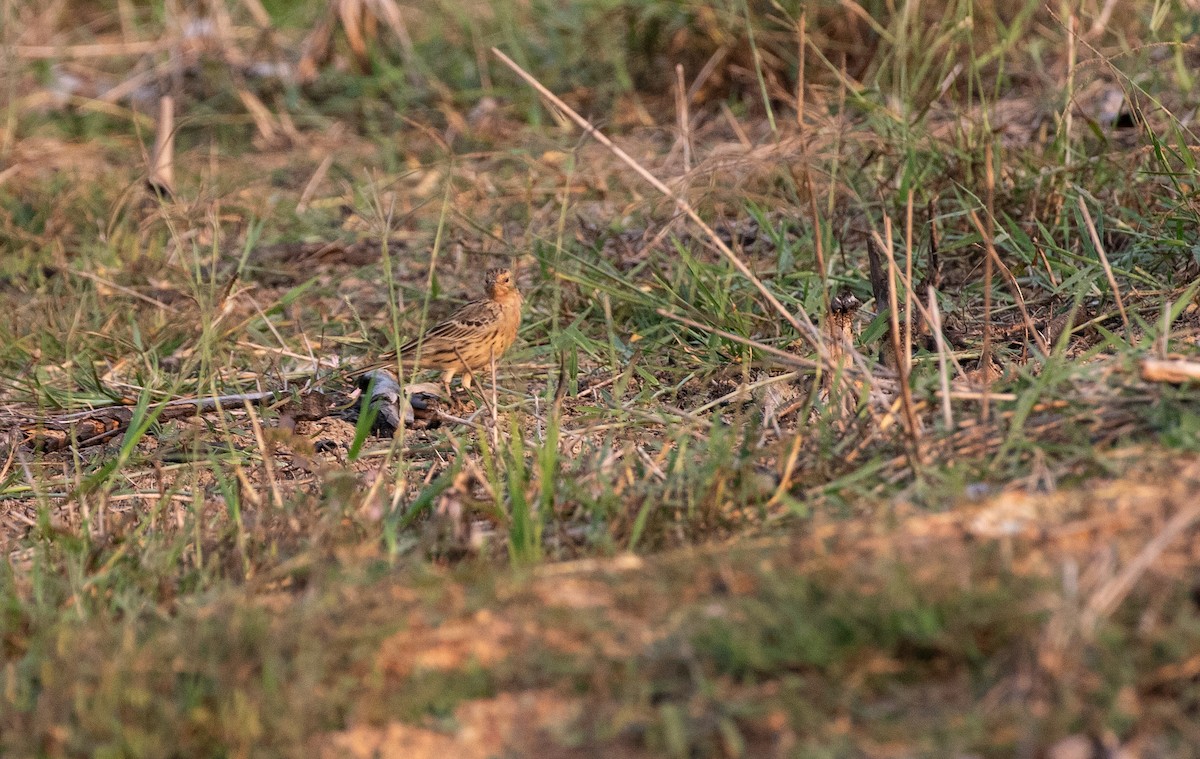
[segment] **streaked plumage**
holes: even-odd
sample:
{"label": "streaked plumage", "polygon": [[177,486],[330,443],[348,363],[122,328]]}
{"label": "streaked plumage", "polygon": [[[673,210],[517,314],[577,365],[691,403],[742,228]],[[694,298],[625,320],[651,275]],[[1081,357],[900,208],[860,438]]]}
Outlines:
{"label": "streaked plumage", "polygon": [[407,371],[417,368],[442,371],[442,382],[448,386],[454,376],[461,374],[464,388],[470,388],[472,373],[487,371],[493,359],[498,359],[514,343],[519,328],[523,300],[511,271],[506,269],[491,269],[486,273],[485,284],[486,297],[468,303],[447,319],[428,330],[422,337],[404,343],[399,349],[381,356],[379,361],[349,375],[355,377],[378,368],[396,368],[398,353],[401,358],[400,365]]}

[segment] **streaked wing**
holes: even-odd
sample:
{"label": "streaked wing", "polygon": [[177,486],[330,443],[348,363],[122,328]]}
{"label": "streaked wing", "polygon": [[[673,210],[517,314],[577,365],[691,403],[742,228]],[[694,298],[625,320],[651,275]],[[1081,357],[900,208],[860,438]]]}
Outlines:
{"label": "streaked wing", "polygon": [[412,339],[399,348],[402,355],[417,349],[418,344],[422,342],[427,345],[432,341],[457,343],[477,336],[489,326],[496,323],[500,315],[499,305],[491,301],[477,301],[468,304],[450,317],[427,331],[421,339]]}

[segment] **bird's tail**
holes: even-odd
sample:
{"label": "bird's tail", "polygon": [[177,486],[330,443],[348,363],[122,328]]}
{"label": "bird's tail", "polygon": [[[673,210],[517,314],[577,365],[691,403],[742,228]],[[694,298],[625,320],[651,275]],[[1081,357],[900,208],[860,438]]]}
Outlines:
{"label": "bird's tail", "polygon": [[405,372],[424,369],[433,370],[436,366],[431,366],[417,354],[410,358],[406,358],[402,353],[398,361],[395,351],[370,364],[349,372],[346,376],[351,379],[355,379],[375,370],[384,369],[395,371],[398,365]]}

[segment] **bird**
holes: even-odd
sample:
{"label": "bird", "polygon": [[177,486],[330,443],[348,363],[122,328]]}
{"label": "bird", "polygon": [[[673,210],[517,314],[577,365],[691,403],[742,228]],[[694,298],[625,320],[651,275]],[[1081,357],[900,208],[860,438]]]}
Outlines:
{"label": "bird", "polygon": [[416,368],[442,370],[442,383],[449,393],[450,383],[456,374],[462,374],[462,387],[469,390],[473,373],[487,368],[511,347],[519,331],[523,300],[512,271],[504,268],[492,268],[485,273],[485,297],[470,301],[444,321],[436,325],[417,338],[404,343],[399,349],[380,356],[379,360],[350,374],[350,378],[356,378],[376,369],[396,366],[398,356],[400,366],[407,370]]}

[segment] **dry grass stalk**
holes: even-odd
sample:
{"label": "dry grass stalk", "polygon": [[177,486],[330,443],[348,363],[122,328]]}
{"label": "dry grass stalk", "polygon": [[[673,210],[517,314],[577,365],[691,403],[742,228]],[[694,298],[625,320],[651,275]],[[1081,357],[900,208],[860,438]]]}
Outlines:
{"label": "dry grass stalk", "polygon": [[687,91],[685,85],[683,65],[677,64],[675,68],[676,80],[675,98],[679,133],[679,140],[682,146],[683,165],[684,173],[690,173],[692,166],[692,145]]}
{"label": "dry grass stalk", "polygon": [[340,27],[350,48],[356,65],[364,74],[370,71],[368,41],[376,37],[380,20],[394,34],[399,44],[407,76],[414,85],[421,86],[422,81],[415,65],[416,57],[415,48],[399,7],[393,0],[330,0],[326,11],[304,40],[301,57],[296,69],[299,81],[310,82],[316,78],[318,68],[331,57],[335,27]]}
{"label": "dry grass stalk", "polygon": [[806,338],[825,364],[829,363],[828,351],[817,328],[803,310],[799,311],[801,319],[795,317],[750,269],[747,265],[698,214],[688,201],[676,193],[638,162],[511,59],[497,48],[492,48],[493,54],[562,113],[650,184],[665,197],[673,201],[678,209],[702,230],[716,248],[763,296],[774,309],[797,333]]}
{"label": "dry grass stalk", "polygon": [[[985,252],[984,278],[983,342],[979,362],[981,379],[984,392],[980,410],[981,422],[987,422],[990,414],[990,405],[987,393],[992,382],[990,369],[992,364],[991,327],[992,294],[993,278],[993,258]],[[989,228],[980,231],[985,240],[990,240],[992,236],[990,225],[994,215],[994,185],[992,145],[989,141],[985,147],[986,175],[986,198]]]}
{"label": "dry grass stalk", "polygon": [[734,390],[689,410],[690,414],[698,414],[711,409],[733,401],[743,401],[752,393],[760,389],[770,387],[774,385],[793,381],[802,374],[797,371],[790,371],[783,374],[769,375],[757,381],[740,385]]}
{"label": "dry grass stalk", "polygon": [[273,504],[276,508],[283,508],[283,501],[274,467],[273,454],[273,446],[268,446],[258,414],[249,400],[243,398],[243,406],[249,418],[256,443],[260,453],[260,457],[263,463],[265,478],[268,482]]}
{"label": "dry grass stalk", "polygon": [[1008,267],[1004,264],[994,246],[992,238],[975,211],[971,209],[970,216],[972,221],[983,240],[985,249],[989,259],[999,270],[1014,299],[1022,317],[1027,333],[1031,335],[1042,353],[1048,357],[1052,349],[1032,321],[1018,283]]}
{"label": "dry grass stalk", "polygon": [[1200,381],[1200,362],[1183,359],[1170,359],[1144,358],[1140,366],[1140,376],[1143,381],[1157,383],[1181,384]]}
{"label": "dry grass stalk", "polygon": [[263,5],[260,0],[241,0],[242,4],[250,14],[258,26],[263,29],[269,29],[272,25],[270,16]]}
{"label": "dry grass stalk", "polygon": [[365,73],[369,73],[371,69],[367,48],[367,39],[372,39],[376,36],[378,19],[372,14],[368,13],[366,3],[361,0],[340,0],[337,4],[337,11],[348,43],[360,70]]}
{"label": "dry grass stalk", "polygon": [[1081,615],[1079,628],[1086,638],[1092,636],[1100,622],[1109,617],[1120,605],[1139,580],[1165,550],[1168,546],[1200,520],[1200,503],[1193,503],[1177,512],[1120,573],[1093,593]]}
{"label": "dry grass stalk", "polygon": [[118,106],[99,98],[86,97],[72,94],[60,99],[48,92],[43,92],[34,94],[23,100],[22,105],[28,108],[38,107],[58,101],[82,111],[99,113],[114,118],[134,123],[139,128],[149,131],[155,129],[156,125],[154,118],[135,110]]}
{"label": "dry grass stalk", "polygon": [[731,130],[737,138],[739,143],[744,150],[749,150],[753,148],[753,144],[740,123],[726,102],[721,101],[719,105],[724,119]]}
{"label": "dry grass stalk", "polygon": [[[874,245],[881,249],[886,257],[888,265],[886,284],[890,323],[889,336],[895,360],[895,367],[898,377],[900,399],[909,439],[909,456],[914,468],[923,464],[924,460],[921,430],[915,411],[909,382],[911,359],[910,354],[901,354],[902,348],[909,343],[902,339],[900,333],[898,301],[895,287],[896,263],[890,247],[873,232],[868,239],[868,245]],[[885,217],[885,234],[890,243],[891,233],[890,220]]]}
{"label": "dry grass stalk", "polygon": [[764,507],[768,509],[776,505],[791,490],[798,460],[805,437],[801,432],[797,431],[792,438],[791,445],[780,477],[780,481],[775,491]]}
{"label": "dry grass stalk", "polygon": [[847,378],[846,373],[852,363],[853,339],[853,318],[861,304],[853,294],[847,291],[831,299],[825,321],[825,325],[832,362],[832,370],[824,374],[822,380],[825,392],[830,402],[838,404],[838,412],[841,419],[848,419],[858,403],[858,385]]}
{"label": "dry grass stalk", "polygon": [[279,133],[275,125],[275,119],[265,104],[251,91],[243,87],[237,87],[237,94],[251,116],[261,137],[266,143],[270,144],[275,142]]}
{"label": "dry grass stalk", "polygon": [[822,292],[827,298],[828,290],[827,282],[828,274],[824,253],[819,214],[814,184],[806,160],[804,173],[805,185],[809,198],[814,236],[814,252],[818,269],[818,273],[822,284]]}
{"label": "dry grass stalk", "polygon": [[934,336],[938,353],[939,379],[942,401],[943,420],[947,430],[953,430],[954,422],[951,403],[948,359],[949,351],[942,330],[940,311],[938,306],[935,288],[929,284],[927,294],[929,302],[930,326]]}
{"label": "dry grass stalk", "polygon": [[297,67],[297,78],[302,83],[310,83],[316,79],[318,74],[318,68],[328,60],[331,52],[333,29],[335,21],[335,11],[331,6],[325,14],[313,27],[305,38],[301,46],[302,51]]}
{"label": "dry grass stalk", "polygon": [[1070,136],[1073,130],[1074,97],[1075,93],[1074,88],[1077,58],[1077,18],[1072,10],[1067,20],[1067,80],[1065,88],[1064,110],[1063,119],[1064,154],[1063,159],[1065,165],[1069,167],[1072,163]]}
{"label": "dry grass stalk", "polygon": [[796,100],[796,124],[802,131],[804,127],[805,105],[805,52],[807,31],[806,24],[806,11],[802,10],[797,25],[797,48],[798,66]]}
{"label": "dry grass stalk", "polygon": [[656,313],[664,317],[692,327],[756,349],[775,357],[785,364],[806,368],[816,368],[819,364],[811,360],[757,341],[704,324],[671,312],[665,309],[659,308]]}
{"label": "dry grass stalk", "polygon": [[1120,290],[1114,274],[1090,213],[1082,196],[1078,196],[1078,201],[1089,235],[1113,293],[1123,324],[1127,340],[1132,341],[1131,327]]}
{"label": "dry grass stalk", "polygon": [[1088,41],[1095,41],[1105,32],[1110,21],[1118,0],[1106,0],[1088,32],[1084,35],[1084,39]]}
{"label": "dry grass stalk", "polygon": [[422,79],[415,65],[417,58],[415,47],[399,6],[394,0],[372,0],[371,5],[371,11],[382,20],[395,36],[399,44],[407,75],[411,83],[417,86],[422,86]]}
{"label": "dry grass stalk", "polygon": [[92,281],[152,306],[173,314],[179,313],[179,309],[173,305],[160,301],[134,289],[127,287],[95,274],[81,269],[70,269],[69,273],[73,276],[77,276]]}
{"label": "dry grass stalk", "polygon": [[78,59],[125,57],[140,56],[168,51],[179,44],[178,39],[168,37],[155,40],[85,44],[64,46],[48,45],[15,45],[13,49],[17,57],[29,60],[58,60],[66,58]]}
{"label": "dry grass stalk", "polygon": [[[880,313],[889,301],[889,285],[883,265],[883,259],[882,246],[875,241],[875,235],[871,234],[867,240],[867,248],[869,271],[869,279],[875,304],[876,311]],[[885,339],[883,349],[885,364],[894,365],[896,358],[890,339]]]}
{"label": "dry grass stalk", "polygon": [[913,325],[913,302],[918,299],[916,294],[912,287],[913,275],[913,191],[910,187],[906,200],[905,237],[905,265],[904,276],[905,292],[904,315],[904,354],[911,369]]}
{"label": "dry grass stalk", "polygon": [[[931,210],[931,242],[929,270],[919,285],[915,286],[903,272],[897,272],[903,279],[902,283],[907,293],[915,293],[910,297],[906,297],[906,301],[916,308],[920,321],[916,334],[924,334],[934,320],[931,310],[924,305],[917,294],[923,289],[936,291],[940,278],[940,272],[937,254],[937,237],[932,220],[933,216]],[[891,298],[887,293],[889,285],[882,266],[880,247],[868,245],[868,257],[870,268],[870,278],[873,294],[880,305]],[[894,350],[890,340],[884,340],[884,358],[887,363],[894,366],[895,361]],[[946,356],[958,375],[965,374],[964,369],[951,351]],[[944,341],[944,335],[939,335],[940,339]]]}
{"label": "dry grass stalk", "polygon": [[156,138],[150,162],[150,169],[147,181],[151,190],[166,198],[173,198],[175,194],[174,175],[174,104],[172,96],[163,96],[159,103],[159,116],[156,133]]}
{"label": "dry grass stalk", "polygon": [[305,185],[295,209],[297,214],[301,214],[305,212],[315,193],[317,188],[324,179],[333,162],[334,158],[332,154],[327,154]]}
{"label": "dry grass stalk", "polygon": [[1155,338],[1151,350],[1152,355],[1163,359],[1167,358],[1171,335],[1171,304],[1169,300],[1164,300],[1161,308],[1160,325],[1160,329],[1159,333]]}
{"label": "dry grass stalk", "polygon": [[1034,240],[1034,247],[1039,259],[1042,264],[1052,288],[1057,289],[1060,283],[1052,267],[1048,258],[1045,253],[1044,248]]}

